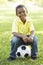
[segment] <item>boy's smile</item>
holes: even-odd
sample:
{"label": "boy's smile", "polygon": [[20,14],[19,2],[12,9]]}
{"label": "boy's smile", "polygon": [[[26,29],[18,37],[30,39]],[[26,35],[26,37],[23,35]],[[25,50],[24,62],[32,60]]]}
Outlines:
{"label": "boy's smile", "polygon": [[25,8],[23,7],[19,8],[17,10],[17,15],[22,21],[24,24],[26,21],[26,15],[27,13]]}

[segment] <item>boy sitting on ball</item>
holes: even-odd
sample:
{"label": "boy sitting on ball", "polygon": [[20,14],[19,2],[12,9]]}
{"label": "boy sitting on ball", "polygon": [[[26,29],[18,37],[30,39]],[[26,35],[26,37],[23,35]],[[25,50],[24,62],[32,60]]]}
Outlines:
{"label": "boy sitting on ball", "polygon": [[37,46],[38,42],[37,38],[34,33],[34,26],[33,26],[31,18],[28,16],[27,17],[28,12],[25,6],[23,5],[18,5],[16,8],[16,13],[17,17],[15,17],[12,27],[12,31],[13,37],[11,41],[11,52],[9,57],[8,60],[12,60],[11,61],[16,59],[16,54],[17,48],[21,45],[31,45],[31,57],[33,60],[37,59],[38,51],[38,47]]}

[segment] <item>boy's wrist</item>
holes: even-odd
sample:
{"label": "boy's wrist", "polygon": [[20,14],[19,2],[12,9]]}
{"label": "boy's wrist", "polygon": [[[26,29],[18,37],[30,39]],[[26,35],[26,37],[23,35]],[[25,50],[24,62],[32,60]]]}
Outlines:
{"label": "boy's wrist", "polygon": [[31,39],[33,39],[33,36],[30,36]]}

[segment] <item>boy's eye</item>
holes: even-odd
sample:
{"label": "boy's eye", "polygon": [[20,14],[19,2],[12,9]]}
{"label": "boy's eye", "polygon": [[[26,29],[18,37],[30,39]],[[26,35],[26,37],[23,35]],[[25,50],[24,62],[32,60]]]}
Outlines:
{"label": "boy's eye", "polygon": [[18,13],[21,14],[21,12]]}
{"label": "boy's eye", "polygon": [[19,14],[24,13],[26,12],[24,11],[20,12],[19,13]]}

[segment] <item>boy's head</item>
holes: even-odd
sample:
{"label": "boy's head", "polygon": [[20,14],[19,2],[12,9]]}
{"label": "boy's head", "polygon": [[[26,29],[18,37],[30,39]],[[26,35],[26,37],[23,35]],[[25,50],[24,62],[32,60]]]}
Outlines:
{"label": "boy's head", "polygon": [[16,8],[16,15],[23,21],[25,21],[27,13],[27,10],[25,6],[23,5],[18,5]]}

